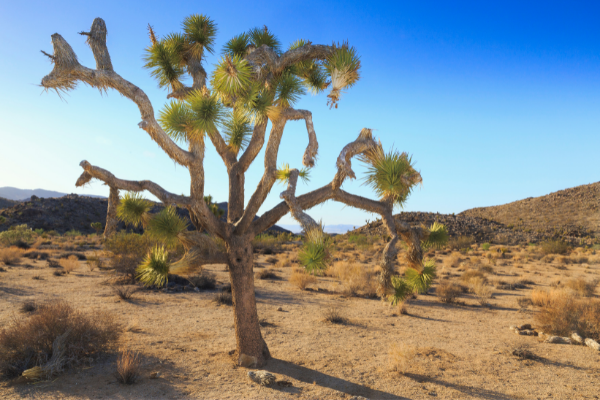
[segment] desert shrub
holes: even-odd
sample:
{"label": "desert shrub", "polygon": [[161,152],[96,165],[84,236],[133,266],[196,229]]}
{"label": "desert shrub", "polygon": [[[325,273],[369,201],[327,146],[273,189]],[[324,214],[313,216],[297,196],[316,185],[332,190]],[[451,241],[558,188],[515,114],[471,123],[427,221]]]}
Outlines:
{"label": "desert shrub", "polygon": [[142,235],[121,231],[110,236],[104,243],[104,249],[115,255],[125,255],[138,257],[140,261],[144,258],[149,251],[156,245],[156,241],[152,240],[148,235]]}
{"label": "desert shrub", "polygon": [[21,259],[23,255],[23,250],[13,247],[9,247],[11,248],[6,248],[0,249],[0,261],[7,265],[16,265]]}
{"label": "desert shrub", "polygon": [[492,287],[487,285],[487,282],[483,279],[479,277],[470,279],[470,285],[471,289],[477,298],[478,302],[483,306],[489,304],[489,300],[492,296],[493,292]]}
{"label": "desert shrub", "polygon": [[443,280],[445,281],[440,282],[436,289],[436,294],[442,302],[449,303],[454,303],[457,297],[459,297],[462,292],[461,287],[457,284],[453,282],[447,280]]}
{"label": "desert shrub", "polygon": [[57,270],[53,272],[53,275],[58,277],[63,276],[67,273],[66,272],[62,270]]}
{"label": "desert shrub", "polygon": [[309,285],[313,285],[317,283],[317,279],[316,277],[305,272],[300,270],[296,270],[290,275],[289,282],[293,285],[302,290],[305,290]]}
{"label": "desert shrub", "polygon": [[330,307],[323,312],[323,320],[330,323],[335,324],[346,324],[348,323],[348,319],[344,317],[344,316],[337,307]]}
{"label": "desert shrub", "polygon": [[28,317],[15,320],[0,332],[0,373],[9,378],[18,376],[25,372],[25,376],[35,379],[48,378],[66,368],[83,363],[98,352],[103,350],[119,337],[119,326],[111,315],[95,311],[92,315],[74,309],[68,304],[64,302],[53,302],[44,305],[40,305],[37,311]]}
{"label": "desert shrub", "polygon": [[3,216],[0,215],[0,225],[6,223],[6,221],[7,219]]}
{"label": "desert shrub", "polygon": [[255,273],[255,278],[258,279],[262,280],[273,279],[279,279],[279,277],[272,269],[268,268],[259,271]]}
{"label": "desert shrub", "polygon": [[532,302],[535,306],[543,307],[547,307],[553,302],[563,298],[571,296],[564,290],[558,289],[548,291],[540,289],[534,289],[531,294],[531,298]]}
{"label": "desert shrub", "polygon": [[490,247],[490,243],[483,243],[481,246],[482,250],[487,251],[489,250],[491,246]]}
{"label": "desert shrub", "polygon": [[291,262],[289,258],[290,257],[285,256],[280,258],[276,266],[278,267],[276,268],[286,268],[291,267]]}
{"label": "desert shrub", "polygon": [[488,280],[483,272],[479,270],[469,269],[469,270],[465,271],[460,278],[460,280],[464,283],[468,285],[470,285],[473,280],[480,279],[485,282]]}
{"label": "desert shrub", "polygon": [[471,236],[463,236],[465,235],[457,237],[451,238],[448,242],[447,247],[453,250],[461,250],[470,249],[471,245],[475,243],[475,239]]}
{"label": "desert shrub", "polygon": [[326,269],[331,259],[331,251],[333,243],[329,235],[325,234],[320,227],[316,227],[306,232],[305,240],[301,249],[298,254],[298,259],[308,272],[315,274],[320,273]]}
{"label": "desert shrub", "polygon": [[15,245],[19,243],[25,243],[23,244],[32,243],[35,239],[35,235],[33,231],[24,224],[22,225],[18,225],[12,226],[6,231],[0,233],[0,245],[6,246],[10,246]]}
{"label": "desert shrub", "polygon": [[82,236],[82,233],[79,231],[74,229],[70,229],[72,230],[65,232],[63,236],[68,237],[74,238],[75,237]]}
{"label": "desert shrub", "polygon": [[270,264],[276,264],[278,261],[279,260],[275,257],[267,257],[265,261]]}
{"label": "desert shrub", "polygon": [[132,299],[133,295],[137,292],[138,288],[134,286],[117,286],[113,288],[114,293],[121,299],[124,300],[128,300]]}
{"label": "desert shrub", "polygon": [[521,309],[525,309],[532,305],[533,305],[533,303],[531,299],[526,297],[520,297],[516,299],[518,305]]}
{"label": "desert shrub", "polygon": [[31,250],[26,252],[23,255],[23,257],[30,259],[44,260],[48,259],[50,253],[41,251],[33,250]]}
{"label": "desert shrub", "polygon": [[599,281],[597,280],[588,281],[581,277],[577,278],[571,279],[565,283],[565,287],[566,287],[572,290],[578,295],[584,297],[593,297],[594,293]]}
{"label": "desert shrub", "polygon": [[461,258],[461,254],[457,252],[453,252],[447,259],[446,257],[445,264],[446,266],[452,268],[457,268],[460,264]]}
{"label": "desert shrub", "polygon": [[195,287],[201,290],[210,290],[215,289],[216,285],[216,280],[213,274],[202,270],[202,274],[191,276],[187,278],[190,283]]}
{"label": "desert shrub", "polygon": [[138,354],[131,351],[126,350],[122,350],[118,358],[117,363],[117,368],[115,374],[115,376],[118,382],[124,384],[132,384],[136,382],[139,377],[139,367],[141,362],[140,358]]}
{"label": "desert shrub", "polygon": [[217,293],[214,297],[214,301],[219,305],[227,305],[231,306],[233,303],[232,295],[231,292],[227,292],[225,291],[223,292]]}
{"label": "desert shrub", "polygon": [[264,254],[272,254],[276,250],[281,249],[282,245],[287,242],[294,240],[293,234],[282,233],[278,235],[264,233],[258,235],[252,240],[252,244],[253,248]]}
{"label": "desert shrub", "polygon": [[368,270],[364,267],[356,263],[350,263],[343,261],[341,262],[337,262],[327,268],[327,274],[340,280],[344,287],[344,295],[349,296],[354,296],[361,292],[370,298],[376,290],[376,284],[374,281],[374,273]]}
{"label": "desert shrub", "polygon": [[348,237],[348,243],[349,243],[353,244],[362,249],[367,248],[371,243],[372,242],[367,236],[359,234],[349,234]]}
{"label": "desert shrub", "polygon": [[566,254],[569,249],[569,245],[561,240],[549,240],[541,243],[541,251],[545,254]]}
{"label": "desert shrub", "polygon": [[90,272],[95,270],[97,268],[101,270],[103,266],[102,261],[99,256],[98,257],[95,253],[94,255],[87,256],[86,265],[87,263]]}
{"label": "desert shrub", "polygon": [[66,273],[69,273],[73,271],[77,268],[78,268],[80,264],[79,263],[78,257],[74,255],[72,255],[65,259],[63,258],[59,259],[59,263],[63,268]]}
{"label": "desert shrub", "polygon": [[20,310],[21,312],[25,313],[29,313],[34,312],[38,309],[38,305],[33,301],[26,301],[21,305]]}
{"label": "desert shrub", "polygon": [[103,224],[100,222],[93,222],[89,225],[96,231],[96,234],[100,234],[103,228]]}
{"label": "desert shrub", "polygon": [[536,314],[536,319],[539,324],[542,331],[559,336],[569,336],[572,332],[576,332],[585,338],[591,338],[595,340],[600,340],[600,302],[594,299],[578,299],[569,295],[554,296],[541,308],[540,312]]}

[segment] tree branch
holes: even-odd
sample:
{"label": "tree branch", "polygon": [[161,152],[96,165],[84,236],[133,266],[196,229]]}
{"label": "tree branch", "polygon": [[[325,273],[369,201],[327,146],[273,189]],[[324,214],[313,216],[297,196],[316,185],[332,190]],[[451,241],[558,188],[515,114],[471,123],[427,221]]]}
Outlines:
{"label": "tree branch", "polygon": [[334,47],[325,45],[314,45],[310,43],[295,49],[290,50],[279,57],[273,49],[265,44],[246,55],[246,60],[255,67],[259,67],[266,63],[271,73],[275,75],[280,73],[287,67],[301,61],[308,60],[324,60],[334,51]]}
{"label": "tree branch", "polygon": [[258,124],[254,126],[253,133],[248,146],[240,158],[238,163],[243,172],[246,172],[247,170],[261,150],[264,144],[267,122],[265,122]]}
{"label": "tree branch", "polygon": [[360,133],[358,138],[354,142],[350,143],[343,148],[338,157],[337,162],[338,171],[336,174],[332,183],[334,191],[340,188],[344,180],[348,177],[355,180],[356,176],[351,167],[351,159],[357,155],[362,153],[378,145],[372,137],[372,130],[367,128],[363,128]]}
{"label": "tree branch", "polygon": [[92,165],[88,162],[84,160],[80,164],[84,171],[77,181],[75,186],[79,187],[88,182],[93,178],[99,179],[112,188],[137,192],[148,191],[161,200],[165,205],[176,204],[186,208],[190,203],[190,198],[185,196],[176,195],[165,190],[154,182],[148,181],[132,181],[116,178],[113,174],[106,170]]}
{"label": "tree branch", "polygon": [[96,63],[99,69],[95,70],[80,65],[70,45],[58,34],[52,35],[52,42],[54,50],[54,69],[42,79],[41,85],[48,90],[53,89],[58,92],[75,89],[79,80],[102,91],[111,88],[117,90],[124,96],[135,102],[140,111],[142,120],[139,124],[140,128],[144,129],[157,144],[177,163],[186,166],[193,160],[193,155],[179,147],[163,130],[155,119],[153,107],[147,95],[138,87],[124,79],[112,70],[112,66],[105,43],[106,31],[105,26],[102,20],[97,18],[92,26],[92,32],[83,34],[88,36],[88,41],[96,59]]}
{"label": "tree branch", "polygon": [[307,232],[311,229],[320,227],[315,220],[306,213],[303,210],[298,203],[295,195],[299,172],[297,169],[291,169],[287,190],[281,193],[280,196],[285,202],[289,208],[293,217],[299,222],[305,232]]}

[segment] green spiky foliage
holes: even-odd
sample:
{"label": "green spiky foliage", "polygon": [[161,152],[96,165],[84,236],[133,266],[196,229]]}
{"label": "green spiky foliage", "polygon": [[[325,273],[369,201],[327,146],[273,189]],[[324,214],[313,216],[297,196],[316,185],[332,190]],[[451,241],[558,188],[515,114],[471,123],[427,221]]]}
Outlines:
{"label": "green spiky foliage", "polygon": [[291,73],[285,73],[277,81],[275,92],[275,99],[274,104],[279,107],[286,108],[292,107],[300,98],[302,95],[306,94],[302,81],[296,76]]}
{"label": "green spiky foliage", "polygon": [[[278,182],[285,183],[289,182],[291,171],[290,167],[288,163],[284,163],[281,168],[277,170],[277,175],[276,175]],[[302,168],[299,172],[299,178],[305,183],[310,182],[310,172],[308,168]]]}
{"label": "green spiky foliage", "polygon": [[160,287],[168,283],[168,276],[170,268],[170,264],[168,258],[168,253],[163,246],[155,246],[147,255],[141,264],[136,269],[137,277],[145,286],[155,286]]}
{"label": "green spiky foliage", "polygon": [[331,251],[332,241],[329,235],[328,235],[323,232],[322,225],[308,230],[305,234],[305,240],[302,248],[297,255],[300,262],[309,273],[313,274],[317,274],[325,270],[331,260]]}
{"label": "green spiky foliage", "polygon": [[213,72],[211,82],[213,89],[218,93],[220,97],[227,99],[241,95],[248,90],[251,83],[251,78],[252,70],[247,61],[238,55],[234,56],[227,55],[220,60]]}
{"label": "green spiky foliage", "polygon": [[103,227],[103,224],[100,222],[92,222],[90,225],[96,232],[98,234],[102,231]]}
{"label": "green spiky foliage", "polygon": [[341,90],[352,87],[360,78],[359,72],[361,64],[358,54],[355,48],[351,47],[345,42],[333,52],[324,63],[324,67],[331,79],[331,91],[328,97],[329,99],[328,104],[333,107],[337,108],[337,104],[341,96]]}
{"label": "green spiky foliage", "polygon": [[145,227],[150,219],[149,212],[152,207],[152,203],[143,197],[141,193],[133,192],[129,192],[121,197],[119,205],[117,207],[117,217],[126,224],[136,227],[143,226]]}
{"label": "green spiky foliage", "polygon": [[419,271],[413,268],[408,268],[405,272],[406,282],[412,287],[414,292],[419,294],[426,293],[432,285],[433,281],[436,276],[436,270],[435,263],[431,260],[427,260],[423,265],[422,269]]}
{"label": "green spiky foliage", "polygon": [[413,293],[413,289],[411,285],[404,279],[398,276],[392,276],[391,281],[393,290],[392,294],[388,295],[388,301],[390,301],[392,305],[396,305],[403,302]]}
{"label": "green spiky foliage", "polygon": [[250,136],[252,135],[253,129],[246,115],[240,110],[238,109],[229,113],[222,123],[223,129],[223,135],[228,145],[236,155],[248,145]]}
{"label": "green spiky foliage", "polygon": [[208,205],[210,210],[217,218],[221,218],[224,214],[224,210],[220,208],[219,208],[218,204],[217,204],[212,201],[213,199],[211,195],[206,195],[208,196],[204,196],[204,200],[207,205]]}
{"label": "green spiky foliage", "polygon": [[[314,60],[306,60],[297,63],[290,68],[290,71],[301,79],[305,87],[310,90],[314,95],[324,90],[328,86],[327,75],[322,63]],[[302,39],[300,39],[290,45],[289,50],[294,50],[308,44],[308,42]]]}
{"label": "green spiky foliage", "polygon": [[187,231],[188,225],[186,219],[178,215],[176,208],[172,206],[168,206],[153,216],[149,221],[147,226],[149,235],[153,238],[161,241],[168,247],[175,247],[178,242],[178,235],[183,232]]}
{"label": "green spiky foliage", "polygon": [[176,91],[184,87],[180,80],[184,73],[184,69],[181,65],[181,56],[177,51],[177,47],[167,41],[163,40],[154,43],[146,49],[146,53],[144,59],[145,63],[144,67],[151,70],[151,75],[158,80],[159,87],[164,88],[170,88],[171,91]]}
{"label": "green spiky foliage", "polygon": [[266,26],[262,28],[254,28],[248,33],[251,43],[257,48],[261,47],[262,45],[266,45],[274,50],[277,54],[281,54],[281,44],[277,38],[270,32]]}
{"label": "green spiky foliage", "polygon": [[217,133],[218,131],[217,125],[221,123],[225,114],[224,107],[223,105],[215,95],[206,95],[200,91],[194,91],[185,99],[193,113],[193,130],[195,137],[203,137],[204,132],[210,135]]}
{"label": "green spiky foliage", "polygon": [[449,235],[446,226],[436,221],[428,228],[429,234],[427,240],[421,242],[421,248],[426,251],[432,248],[440,249],[446,245],[449,239]]}
{"label": "green spiky foliage", "polygon": [[182,27],[186,37],[186,51],[196,58],[201,60],[204,50],[205,50],[211,54],[214,52],[214,46],[216,38],[217,26],[214,22],[207,17],[203,15],[194,14],[184,19]]}
{"label": "green spiky foliage", "polygon": [[175,141],[186,142],[195,135],[194,113],[190,108],[187,103],[177,100],[172,100],[165,105],[164,109],[160,111],[158,121],[165,132]]}
{"label": "green spiky foliage", "polygon": [[368,164],[364,184],[369,185],[382,200],[389,201],[395,206],[400,206],[402,207],[416,184],[420,183],[420,174],[414,169],[412,158],[406,153],[399,153],[397,150],[393,149],[386,153],[379,145],[360,157],[360,160]]}
{"label": "green spiky foliage", "polygon": [[246,53],[247,48],[250,43],[250,39],[248,33],[242,33],[242,34],[235,36],[227,42],[224,46],[222,53],[231,57],[237,57],[235,56],[243,57]]}

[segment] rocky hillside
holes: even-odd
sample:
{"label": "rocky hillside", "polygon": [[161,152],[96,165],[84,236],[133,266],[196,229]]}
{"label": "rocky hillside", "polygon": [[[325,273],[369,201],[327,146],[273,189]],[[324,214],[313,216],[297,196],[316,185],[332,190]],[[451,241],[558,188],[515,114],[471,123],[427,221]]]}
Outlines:
{"label": "rocky hillside", "polygon": [[18,201],[15,201],[0,197],[0,210],[11,207],[19,203]]}
{"label": "rocky hillside", "polygon": [[[476,217],[471,217],[459,215],[449,215],[436,213],[416,212],[402,212],[393,216],[396,220],[403,221],[413,226],[417,226],[424,225],[428,227],[436,221],[443,224],[447,227],[450,237],[471,236],[479,243],[483,243],[487,242],[494,243],[512,244],[534,242],[538,241],[543,238],[534,234],[530,235],[520,232],[516,232],[500,223]],[[370,235],[379,235],[384,236],[388,235],[387,230],[379,219],[355,230],[349,232],[349,234],[356,233]]]}
{"label": "rocky hillside", "polygon": [[[79,196],[74,193],[60,198],[39,198],[33,195],[29,201],[20,202],[13,206],[0,211],[0,216],[6,217],[6,222],[0,225],[0,231],[4,231],[13,225],[27,224],[32,229],[43,229],[47,231],[54,230],[62,234],[73,229],[87,234],[96,232],[89,226],[93,222],[100,222],[105,225],[108,203],[108,199]],[[274,226],[268,230],[272,233],[289,232],[278,226]],[[157,202],[150,212],[155,213],[160,211],[164,207]],[[189,212],[184,209],[178,209],[179,214],[189,219]],[[219,203],[218,206],[226,210],[227,203]],[[118,229],[124,229],[125,225],[121,223]],[[190,222],[190,229],[194,228]]]}
{"label": "rocky hillside", "polygon": [[579,186],[555,192],[544,196],[526,199],[498,206],[476,208],[464,211],[458,216],[480,218],[501,223],[516,232],[521,232],[528,235],[535,234],[545,237],[560,237],[570,241],[577,241],[582,240],[588,242],[600,238],[600,182]]}

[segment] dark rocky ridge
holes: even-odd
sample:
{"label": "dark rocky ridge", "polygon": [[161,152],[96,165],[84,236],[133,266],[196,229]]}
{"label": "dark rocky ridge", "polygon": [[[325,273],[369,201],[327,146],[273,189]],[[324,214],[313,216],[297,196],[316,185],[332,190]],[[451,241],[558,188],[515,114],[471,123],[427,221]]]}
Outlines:
{"label": "dark rocky ridge", "polygon": [[19,203],[19,201],[16,201],[0,197],[0,210],[11,207]]}
{"label": "dark rocky ridge", "polygon": [[[90,224],[94,222],[105,224],[108,205],[108,199],[83,196],[71,194],[60,198],[38,198],[34,196],[28,201],[21,202],[11,207],[0,210],[0,216],[6,217],[6,222],[0,225],[0,231],[7,230],[10,226],[24,224],[33,229],[43,229],[47,231],[54,230],[62,234],[73,229],[86,234],[95,233]],[[280,233],[288,231],[276,225],[268,229],[268,233]],[[158,212],[165,207],[159,203],[154,203],[151,213]],[[189,214],[187,210],[178,208],[178,213],[189,220]],[[218,203],[218,207],[227,211],[227,203]],[[123,223],[119,223],[119,230],[126,228]],[[126,229],[140,233],[142,229]],[[189,222],[189,229],[193,230],[194,226]]]}

